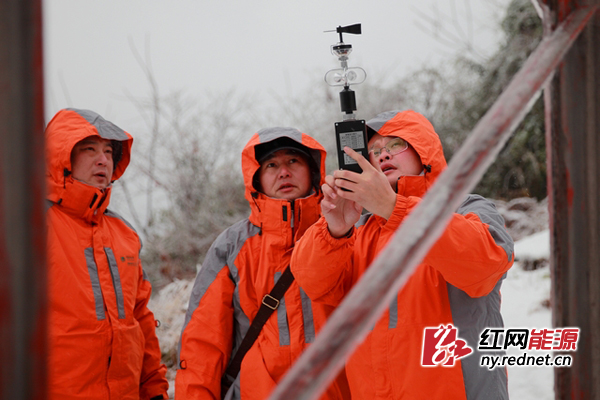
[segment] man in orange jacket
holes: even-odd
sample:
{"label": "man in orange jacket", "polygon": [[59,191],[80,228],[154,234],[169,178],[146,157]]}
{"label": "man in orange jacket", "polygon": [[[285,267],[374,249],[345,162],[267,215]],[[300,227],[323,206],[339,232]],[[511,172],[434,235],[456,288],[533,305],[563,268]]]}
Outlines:
{"label": "man in orange jacket", "polygon": [[[242,169],[245,186],[245,196],[251,207],[250,216],[226,229],[214,242],[208,252],[194,284],[182,333],[179,352],[179,368],[176,376],[175,397],[182,400],[203,399],[265,400],[293,362],[315,338],[316,334],[334,308],[326,305],[313,304],[294,280],[260,331],[258,336],[243,358],[238,373],[233,372],[229,389],[222,390],[221,382],[230,361],[239,348],[242,341],[257,315],[266,295],[270,293],[276,282],[285,275],[295,243],[319,217],[319,203],[322,198],[320,186],[323,182],[326,152],[315,139],[293,128],[266,128],[253,135],[242,152]],[[344,373],[329,387],[323,399],[344,399],[347,391]]]}
{"label": "man in orange jacket", "polygon": [[[478,195],[470,195],[456,211],[444,233],[429,252],[367,337],[347,362],[346,371],[353,399],[507,399],[507,378],[505,369],[490,370],[479,366],[478,337],[486,327],[502,327],[499,292],[502,280],[513,262],[513,242],[505,229],[503,220],[491,202]],[[385,112],[367,122],[369,137],[368,145],[370,162],[347,147],[346,153],[360,164],[363,174],[340,170],[327,177],[323,186],[324,199],[321,204],[323,217],[310,228],[296,246],[291,263],[292,271],[299,284],[315,303],[337,306],[393,235],[404,219],[418,204],[446,165],[440,140],[433,127],[425,117],[411,110]],[[459,330],[456,338],[473,348],[473,354],[456,360],[440,357],[437,362],[454,361],[443,366],[422,366],[432,364],[424,355],[425,328],[449,327]],[[371,212],[361,216],[363,207]]]}
{"label": "man in orange jacket", "polygon": [[48,398],[64,400],[123,399],[133,400],[166,399],[168,384],[155,331],[156,322],[147,304],[151,294],[151,286],[142,268],[139,256],[141,241],[132,227],[119,215],[107,209],[113,182],[123,174],[129,162],[133,139],[129,134],[90,110],[64,109],[57,113],[46,128],[46,142],[48,198],[47,220],[48,232],[49,300],[49,323]]}

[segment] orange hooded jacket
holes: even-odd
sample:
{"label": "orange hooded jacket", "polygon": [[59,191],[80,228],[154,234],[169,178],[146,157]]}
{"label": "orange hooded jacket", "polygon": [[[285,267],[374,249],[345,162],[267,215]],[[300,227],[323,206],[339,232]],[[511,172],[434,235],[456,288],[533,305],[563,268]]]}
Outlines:
{"label": "orange hooded jacket", "polygon": [[[492,203],[479,196],[470,195],[454,214],[447,228],[361,345],[345,364],[352,399],[507,399],[507,378],[505,369],[490,370],[479,366],[478,337],[485,327],[502,327],[499,289],[506,272],[513,264],[513,242],[504,227],[504,222]],[[416,150],[424,167],[424,174],[417,176],[404,176],[399,179],[395,209],[388,220],[373,214],[363,215],[348,238],[335,239],[329,233],[326,221],[322,218],[310,228],[296,246],[291,265],[293,275],[313,301],[334,306],[338,305],[390,239],[405,217],[417,204],[446,166],[440,141],[431,124],[421,115],[413,111],[395,112],[382,113],[367,123],[370,133],[403,138]],[[424,327],[438,328],[442,324],[452,324],[458,328],[458,337],[475,350],[473,354],[457,361],[454,367],[421,367],[421,357]]]}
{"label": "orange hooded jacket", "polygon": [[[294,244],[320,216],[320,187],[324,175],[326,151],[315,139],[293,128],[268,128],[255,133],[242,151],[242,167],[245,186],[245,196],[251,207],[250,217],[233,225],[220,234],[209,250],[194,284],[181,337],[175,395],[176,399],[218,399],[222,398],[220,383],[229,361],[242,340],[259,309],[264,295],[269,293],[289,263]],[[266,399],[293,362],[314,339],[333,307],[313,304],[295,280],[286,292],[279,306],[266,323],[257,339],[242,361],[240,373],[227,393],[226,399]],[[318,191],[293,201],[271,198],[257,191],[253,185],[253,178],[260,166],[255,157],[255,146],[286,136],[308,148],[319,169],[313,179]],[[330,386],[323,399],[342,399],[342,395],[337,383]],[[346,382],[343,377],[338,380],[342,385]]]}
{"label": "orange hooded jacket", "polygon": [[49,208],[47,212],[49,284],[49,322],[48,399],[66,400],[148,399],[160,396],[167,398],[166,367],[161,364],[161,355],[155,331],[155,320],[147,305],[151,292],[151,286],[142,268],[139,256],[141,241],[131,226],[118,215],[107,209],[111,191],[110,186],[103,191],[71,177],[71,152],[76,143],[91,135],[122,142],[122,155],[113,172],[112,181],[122,176],[130,160],[132,137],[94,112],[86,110],[66,109],[58,112],[46,127],[47,176]]}

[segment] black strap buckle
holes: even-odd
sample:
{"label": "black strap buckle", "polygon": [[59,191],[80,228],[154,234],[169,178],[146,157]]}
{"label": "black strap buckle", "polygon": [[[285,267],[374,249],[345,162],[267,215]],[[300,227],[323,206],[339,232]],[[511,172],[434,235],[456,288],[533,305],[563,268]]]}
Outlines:
{"label": "black strap buckle", "polygon": [[263,297],[262,304],[273,310],[277,309],[279,305],[279,300],[278,300],[270,295],[271,294],[267,294]]}

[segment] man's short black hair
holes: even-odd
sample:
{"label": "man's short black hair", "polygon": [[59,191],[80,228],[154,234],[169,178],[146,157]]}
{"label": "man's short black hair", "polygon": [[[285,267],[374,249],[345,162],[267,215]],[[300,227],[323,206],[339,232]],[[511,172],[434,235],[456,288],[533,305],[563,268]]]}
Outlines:
{"label": "man's short black hair", "polygon": [[112,158],[113,160],[113,172],[116,167],[116,166],[121,159],[123,154],[123,145],[121,141],[115,140],[111,140],[111,146],[113,150]]}

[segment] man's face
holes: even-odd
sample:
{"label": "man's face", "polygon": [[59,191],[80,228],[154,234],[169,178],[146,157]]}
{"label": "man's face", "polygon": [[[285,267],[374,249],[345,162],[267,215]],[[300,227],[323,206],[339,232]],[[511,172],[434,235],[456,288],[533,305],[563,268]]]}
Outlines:
{"label": "man's face", "polygon": [[92,136],[82,140],[75,145],[71,153],[72,174],[73,178],[100,189],[104,189],[110,184],[113,172],[113,149],[111,145],[111,141],[94,136]]}
{"label": "man's face", "polygon": [[273,198],[292,200],[308,196],[311,191],[311,177],[310,168],[306,159],[296,151],[283,149],[274,153],[261,163],[259,171],[259,179],[261,187],[261,191],[266,195]]}
{"label": "man's face", "polygon": [[[391,154],[383,147],[397,138],[393,136],[383,136],[376,134],[368,141],[368,146],[370,161],[373,165],[379,164],[383,172],[386,176],[392,188],[396,189],[397,185],[397,181],[400,176],[414,175],[418,175],[422,172],[423,168],[420,158],[416,151],[409,144],[407,149],[396,154]],[[378,156],[375,156],[373,150],[380,153]]]}

